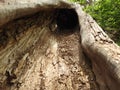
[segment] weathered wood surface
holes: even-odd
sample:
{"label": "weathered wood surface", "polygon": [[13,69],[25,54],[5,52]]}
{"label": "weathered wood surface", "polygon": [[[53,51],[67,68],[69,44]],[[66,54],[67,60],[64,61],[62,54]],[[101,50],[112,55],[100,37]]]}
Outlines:
{"label": "weathered wood surface", "polygon": [[[100,90],[118,90],[120,87],[120,72],[119,68],[120,64],[120,48],[112,41],[89,15],[82,11],[81,7],[79,5],[67,3],[66,1],[58,0],[39,0],[41,1],[35,0],[1,0],[0,5],[0,64],[0,90],[59,90]],[[77,32],[73,34],[66,36],[61,36],[53,34],[50,29],[54,29],[55,31],[56,25],[55,18],[56,12],[55,14],[56,7],[57,9],[64,8],[75,8],[76,12],[78,13],[80,30],[80,34]],[[90,58],[92,65],[93,73],[90,66],[85,64]],[[96,83],[97,80],[98,86]]]}
{"label": "weathered wood surface", "polygon": [[76,10],[78,14],[79,18],[79,22],[81,26],[80,34],[81,38],[81,43],[83,51],[86,53],[86,57],[87,56],[91,59],[92,63],[92,67],[94,72],[96,76],[97,82],[99,83],[100,89],[101,90],[116,90],[120,89],[120,47],[113,42],[108,36],[95,21],[96,20],[93,20],[91,16],[82,11],[81,7],[78,5],[76,5]]}
{"label": "weathered wood surface", "polygon": [[[56,22],[55,17],[56,13],[55,12],[56,8],[60,9],[61,8],[71,8],[70,4],[66,4],[59,0],[56,4],[53,0],[54,3],[49,3],[48,1],[48,4],[42,3],[44,4],[37,3],[33,4],[33,6],[29,3],[22,4],[18,2],[14,4],[9,3],[9,5],[1,4],[1,8],[2,7],[0,12],[1,16],[0,21],[1,25],[0,30],[0,90],[80,90],[80,89],[84,90],[88,89],[97,90],[97,85],[95,80],[94,75],[89,65],[86,65],[84,54],[82,52],[81,46],[79,43],[79,27],[78,30],[78,34],[74,33],[70,35],[65,36],[61,36],[57,34],[53,33],[51,29],[56,29]],[[38,7],[37,12],[36,10],[36,4]],[[29,15],[29,14],[33,14],[34,15]],[[52,8],[47,8],[50,7]],[[28,15],[30,16],[25,16]]]}
{"label": "weathered wood surface", "polygon": [[20,17],[27,15],[33,14],[40,11],[40,10],[44,10],[52,8],[59,8],[57,7],[62,8],[69,8],[70,6],[71,5],[66,3],[69,3],[63,0],[1,0],[0,3],[0,26],[6,23],[7,23],[7,22]]}

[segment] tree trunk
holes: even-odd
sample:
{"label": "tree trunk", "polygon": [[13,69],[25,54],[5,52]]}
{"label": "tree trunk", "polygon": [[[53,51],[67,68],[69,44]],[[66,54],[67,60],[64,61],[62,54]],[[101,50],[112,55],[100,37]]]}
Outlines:
{"label": "tree trunk", "polygon": [[67,2],[60,0],[54,0],[48,1],[40,0],[42,1],[32,0],[27,1],[23,0],[19,1],[15,0],[13,1],[9,0],[5,0],[1,2],[0,8],[1,6],[0,13],[0,90],[110,90],[117,90],[119,87],[119,52],[119,48],[102,30],[95,22],[90,16],[83,12],[80,6],[75,4],[71,4]]}
{"label": "tree trunk", "polygon": [[78,13],[79,18],[79,22],[81,26],[80,37],[81,35],[81,42],[82,48],[86,55],[87,56],[89,57],[92,63],[92,67],[96,77],[96,79],[99,85],[100,89],[101,90],[116,90],[120,89],[120,74],[119,76],[120,70],[119,71],[120,63],[120,47],[113,42],[107,35],[98,25],[92,18],[91,16],[82,11],[82,10],[79,5],[77,7],[76,5],[76,10]]}

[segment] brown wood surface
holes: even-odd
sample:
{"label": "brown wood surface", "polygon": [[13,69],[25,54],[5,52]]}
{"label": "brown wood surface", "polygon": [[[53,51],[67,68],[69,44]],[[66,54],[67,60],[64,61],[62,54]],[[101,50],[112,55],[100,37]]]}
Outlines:
{"label": "brown wood surface", "polygon": [[[52,0],[48,2],[43,1],[37,2],[37,0],[29,0],[24,2],[24,0],[19,1],[15,0],[13,1],[9,0],[5,0],[0,3],[0,61],[0,90],[119,90],[120,86],[120,72],[119,68],[120,64],[120,47],[115,44],[99,26],[92,18],[91,16],[82,11],[81,6],[75,4],[71,4],[67,2],[60,0],[56,1]],[[79,22],[78,27],[75,32],[67,35],[61,34],[55,31],[59,29],[56,24],[56,9],[67,8],[74,8],[78,15]]]}

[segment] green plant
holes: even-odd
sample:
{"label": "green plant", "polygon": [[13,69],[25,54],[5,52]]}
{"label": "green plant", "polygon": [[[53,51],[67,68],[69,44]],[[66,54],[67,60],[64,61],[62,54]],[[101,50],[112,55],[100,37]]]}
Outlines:
{"label": "green plant", "polygon": [[120,1],[118,0],[100,0],[96,2],[95,1],[94,5],[87,6],[85,9],[86,12],[90,13],[95,20],[100,24],[100,27],[101,25],[103,29],[104,27],[104,29],[108,27],[112,29],[119,29],[120,19],[120,6],[119,8],[120,4]]}
{"label": "green plant", "polygon": [[75,2],[76,2],[82,5],[86,5],[87,3],[87,1],[85,0],[70,0],[68,1]]}

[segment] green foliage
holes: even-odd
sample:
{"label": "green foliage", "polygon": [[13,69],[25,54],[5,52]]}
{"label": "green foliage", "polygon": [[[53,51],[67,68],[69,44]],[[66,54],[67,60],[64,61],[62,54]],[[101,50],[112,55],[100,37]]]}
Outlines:
{"label": "green foliage", "polygon": [[76,2],[82,5],[84,5],[88,2],[85,0],[70,0],[68,1],[75,2]]}
{"label": "green foliage", "polygon": [[88,6],[84,9],[93,16],[92,17],[100,24],[101,27],[105,29],[109,27],[111,29],[120,29],[119,27],[120,25],[119,26],[120,22],[120,0],[100,0],[96,2],[93,4],[94,5]]}
{"label": "green foliage", "polygon": [[96,0],[96,2],[92,2],[92,4],[88,4],[87,0],[71,0],[69,1],[76,2],[77,2],[85,6],[85,11],[91,14],[92,16],[98,23],[103,29],[111,30],[120,29],[119,27],[120,25],[119,26],[120,22],[120,0]]}
{"label": "green foliage", "polygon": [[117,42],[116,42],[120,47],[120,41],[119,41]]}

